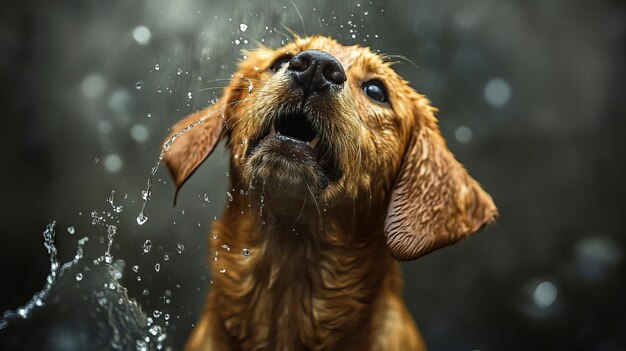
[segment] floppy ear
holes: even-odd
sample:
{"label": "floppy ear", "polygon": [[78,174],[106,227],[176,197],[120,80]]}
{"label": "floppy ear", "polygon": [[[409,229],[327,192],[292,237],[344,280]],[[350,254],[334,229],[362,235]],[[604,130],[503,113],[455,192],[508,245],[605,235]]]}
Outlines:
{"label": "floppy ear", "polygon": [[493,220],[497,215],[497,210],[491,198],[455,159],[447,147],[437,127],[435,118],[431,115],[427,125],[417,127],[412,131],[411,139],[405,153],[392,193],[385,224],[385,233],[387,244],[394,258],[405,261],[415,259],[440,247],[451,244],[475,232]]}
{"label": "floppy ear", "polygon": [[217,103],[197,112],[187,116],[172,127],[170,135],[165,140],[163,146],[165,152],[162,160],[168,168],[176,184],[176,192],[174,198],[174,205],[179,190],[186,181],[206,158],[210,155],[221,138],[227,111],[226,97],[222,97]]}

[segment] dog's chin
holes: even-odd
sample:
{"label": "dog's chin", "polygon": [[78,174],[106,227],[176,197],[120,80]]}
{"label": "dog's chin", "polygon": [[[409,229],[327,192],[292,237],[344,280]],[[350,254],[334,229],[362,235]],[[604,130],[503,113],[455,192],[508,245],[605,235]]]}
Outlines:
{"label": "dog's chin", "polygon": [[317,196],[328,186],[329,182],[328,178],[317,163],[315,151],[303,141],[280,135],[274,135],[266,138],[258,144],[255,151],[249,158],[245,166],[254,186],[265,192],[270,191],[274,194],[287,198],[291,196],[300,197],[304,192]]}

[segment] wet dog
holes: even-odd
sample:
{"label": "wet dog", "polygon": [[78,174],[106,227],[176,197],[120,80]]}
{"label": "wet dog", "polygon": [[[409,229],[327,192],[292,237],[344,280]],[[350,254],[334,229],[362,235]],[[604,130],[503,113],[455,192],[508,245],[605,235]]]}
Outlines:
{"label": "wet dog", "polygon": [[186,350],[423,350],[423,342],[401,298],[401,275],[398,261],[409,261],[466,237],[492,221],[498,213],[491,198],[451,155],[438,129],[434,108],[391,69],[388,61],[364,47],[343,46],[327,37],[299,38],[277,50],[262,48],[249,52],[218,102],[181,120],[172,129],[164,159],[179,188],[223,138],[231,152],[230,165],[231,199],[221,218],[213,224],[211,246],[220,254],[211,267],[213,280],[202,315],[187,344]]}

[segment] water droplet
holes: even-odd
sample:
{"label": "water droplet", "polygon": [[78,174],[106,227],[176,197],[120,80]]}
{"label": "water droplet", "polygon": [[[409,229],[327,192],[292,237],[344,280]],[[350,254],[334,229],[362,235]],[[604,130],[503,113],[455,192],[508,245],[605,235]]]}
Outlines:
{"label": "water droplet", "polygon": [[239,45],[240,44],[240,40],[238,39],[236,39],[235,42],[236,45]]}
{"label": "water droplet", "polygon": [[160,70],[160,68],[159,64],[155,64],[154,68],[156,69],[154,70],[158,70],[156,71]]}
{"label": "water droplet", "polygon": [[147,117],[150,118],[152,117],[151,113],[147,113]]}
{"label": "water droplet", "polygon": [[228,245],[224,244],[220,246],[227,251],[230,251],[230,247]]}
{"label": "water droplet", "polygon": [[152,243],[149,239],[145,241],[143,245],[143,251],[144,253],[148,253],[151,249],[152,247]]}
{"label": "water droplet", "polygon": [[142,294],[145,296],[149,295],[149,289],[146,288],[142,290]]}
{"label": "water droplet", "polygon": [[179,254],[183,254],[182,253],[185,249],[184,245],[180,243],[178,243],[177,246],[177,251]]}
{"label": "water droplet", "polygon": [[25,318],[27,317],[27,312],[25,308],[19,308],[18,311],[17,311],[20,316],[20,317]]}
{"label": "water droplet", "polygon": [[137,90],[140,90],[142,88],[143,82],[141,81],[137,81],[135,86]]}
{"label": "water droplet", "polygon": [[178,68],[177,73],[177,75],[181,75],[183,71],[182,70],[181,68]]}
{"label": "water droplet", "polygon": [[77,273],[75,277],[76,281],[81,281],[83,278],[83,274],[81,273]]}
{"label": "water droplet", "polygon": [[161,263],[156,263],[154,267],[155,271],[158,272],[159,272],[161,267],[160,264]]}
{"label": "water droplet", "polygon": [[154,310],[153,312],[153,316],[156,318],[159,318],[162,314],[162,312],[158,310]]}
{"label": "water droplet", "polygon": [[167,288],[164,292],[164,296],[169,296],[167,297],[171,296],[171,291],[168,289]]}
{"label": "water droplet", "polygon": [[75,228],[72,226],[71,226],[67,228],[67,232],[70,234],[75,234]]}
{"label": "water droplet", "polygon": [[187,98],[190,99],[192,99],[192,92],[188,92],[187,94]]}
{"label": "water droplet", "polygon": [[226,269],[222,268],[218,270],[220,271],[219,272],[223,274],[226,272]]}
{"label": "water droplet", "polygon": [[148,350],[146,342],[145,342],[142,340],[137,339],[135,347],[136,351],[146,351]]}
{"label": "water droplet", "polygon": [[167,254],[164,255],[164,260],[167,261],[170,259],[169,255]]}
{"label": "water droplet", "polygon": [[247,248],[242,249],[242,253],[241,251],[242,256],[246,257],[250,255],[250,250]]}
{"label": "water droplet", "polygon": [[229,192],[227,192],[227,196],[229,201],[232,202],[233,202],[233,197],[231,193]]}
{"label": "water droplet", "polygon": [[139,225],[143,225],[148,219],[148,218],[143,212],[139,214],[137,218],[137,222]]}
{"label": "water droplet", "polygon": [[151,197],[151,191],[149,190],[142,190],[141,196],[142,196],[143,201],[149,201]]}
{"label": "water droplet", "polygon": [[106,263],[110,264],[111,262],[112,264],[112,256],[111,254],[107,252],[104,257]]}
{"label": "water droplet", "polygon": [[139,268],[139,266],[138,265],[134,265],[132,268],[132,270],[136,273],[138,272]]}
{"label": "water droplet", "polygon": [[247,30],[248,26],[246,24],[242,23],[239,27],[242,32],[245,32]]}

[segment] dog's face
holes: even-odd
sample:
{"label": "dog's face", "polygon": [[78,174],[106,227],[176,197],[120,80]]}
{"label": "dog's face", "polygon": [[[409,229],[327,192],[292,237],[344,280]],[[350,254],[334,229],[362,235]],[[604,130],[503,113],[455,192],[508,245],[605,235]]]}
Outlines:
{"label": "dog's face", "polygon": [[309,193],[328,203],[351,201],[363,190],[390,188],[395,178],[410,135],[409,131],[415,124],[415,113],[409,109],[419,98],[396,73],[377,55],[364,48],[354,46],[346,47],[323,36],[298,40],[277,50],[262,49],[246,53],[249,57],[241,64],[238,75],[236,101],[227,121],[234,158],[233,167],[240,169],[244,180],[253,186],[265,187],[266,192],[300,200],[304,194]]}
{"label": "dog's face", "polygon": [[308,196],[333,204],[353,203],[360,196],[389,202],[386,224],[387,243],[397,259],[413,259],[433,249],[453,242],[477,230],[495,216],[496,210],[490,198],[466,173],[449,152],[438,130],[433,108],[424,97],[418,94],[378,55],[366,48],[342,45],[325,37],[299,38],[277,50],[263,48],[248,52],[220,101],[212,107],[191,116],[174,126],[173,134],[201,118],[203,124],[179,136],[165,155],[165,159],[179,187],[211,151],[221,136],[226,134],[232,152],[231,167],[235,177],[251,191],[262,191],[264,195],[282,202],[299,201]]}

